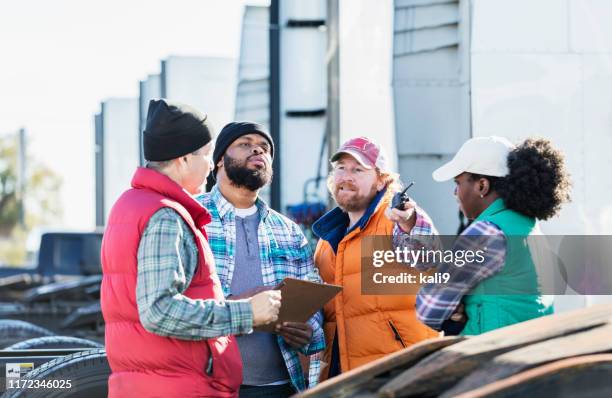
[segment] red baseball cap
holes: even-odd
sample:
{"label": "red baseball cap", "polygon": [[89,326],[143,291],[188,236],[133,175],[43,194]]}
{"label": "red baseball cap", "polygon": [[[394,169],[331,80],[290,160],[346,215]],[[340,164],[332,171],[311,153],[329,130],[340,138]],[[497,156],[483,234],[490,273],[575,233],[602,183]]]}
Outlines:
{"label": "red baseball cap", "polygon": [[366,137],[357,137],[347,140],[330,159],[331,163],[338,161],[342,154],[347,154],[353,157],[364,167],[368,169],[377,168],[382,171],[386,171],[387,164],[385,155],[381,147],[372,140]]}

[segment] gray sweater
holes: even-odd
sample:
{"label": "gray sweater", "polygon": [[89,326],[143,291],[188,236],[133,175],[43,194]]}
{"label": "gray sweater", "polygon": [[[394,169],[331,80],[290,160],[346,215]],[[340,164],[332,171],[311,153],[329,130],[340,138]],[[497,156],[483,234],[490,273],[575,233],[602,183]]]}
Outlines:
{"label": "gray sweater", "polygon": [[[290,379],[283,357],[278,344],[276,335],[262,332],[254,332],[250,334],[237,337],[237,342],[239,346],[243,364],[243,385],[260,385],[278,382]],[[232,295],[237,295],[254,288],[263,286],[263,281],[258,240],[259,212],[244,218],[236,216],[236,228],[235,267],[230,288]]]}

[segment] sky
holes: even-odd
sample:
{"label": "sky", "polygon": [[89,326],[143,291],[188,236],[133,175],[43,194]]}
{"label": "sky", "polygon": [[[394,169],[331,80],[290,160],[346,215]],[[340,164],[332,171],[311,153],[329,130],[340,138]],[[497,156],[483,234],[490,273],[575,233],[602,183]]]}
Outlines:
{"label": "sky", "polygon": [[0,134],[12,134],[22,126],[27,130],[29,156],[50,168],[64,180],[60,198],[64,216],[60,227],[72,229],[91,229],[95,224],[94,136],[93,117],[99,110],[101,102],[110,97],[137,97],[138,83],[150,73],[159,73],[160,60],[172,55],[188,55],[238,57],[242,14],[245,4],[268,5],[267,0],[176,0],[171,2],[155,0],[107,0],[103,2],[68,0],[21,0],[17,2],[0,0]]}

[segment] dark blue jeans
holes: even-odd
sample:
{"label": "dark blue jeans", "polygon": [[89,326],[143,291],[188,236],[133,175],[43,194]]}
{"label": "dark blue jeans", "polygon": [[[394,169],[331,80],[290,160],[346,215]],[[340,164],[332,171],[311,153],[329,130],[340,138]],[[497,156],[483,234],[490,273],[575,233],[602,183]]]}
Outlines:
{"label": "dark blue jeans", "polygon": [[240,389],[239,396],[241,398],[285,398],[290,396],[296,393],[296,391],[293,387],[291,383],[281,385],[261,386],[252,386],[242,385]]}

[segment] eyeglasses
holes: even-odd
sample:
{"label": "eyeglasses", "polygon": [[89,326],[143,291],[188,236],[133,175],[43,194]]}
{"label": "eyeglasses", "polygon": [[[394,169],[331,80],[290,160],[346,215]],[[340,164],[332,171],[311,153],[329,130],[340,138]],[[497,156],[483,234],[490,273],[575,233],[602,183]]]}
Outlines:
{"label": "eyeglasses", "polygon": [[359,166],[349,168],[343,165],[334,165],[332,172],[336,175],[353,174],[360,174],[366,171],[365,167]]}

